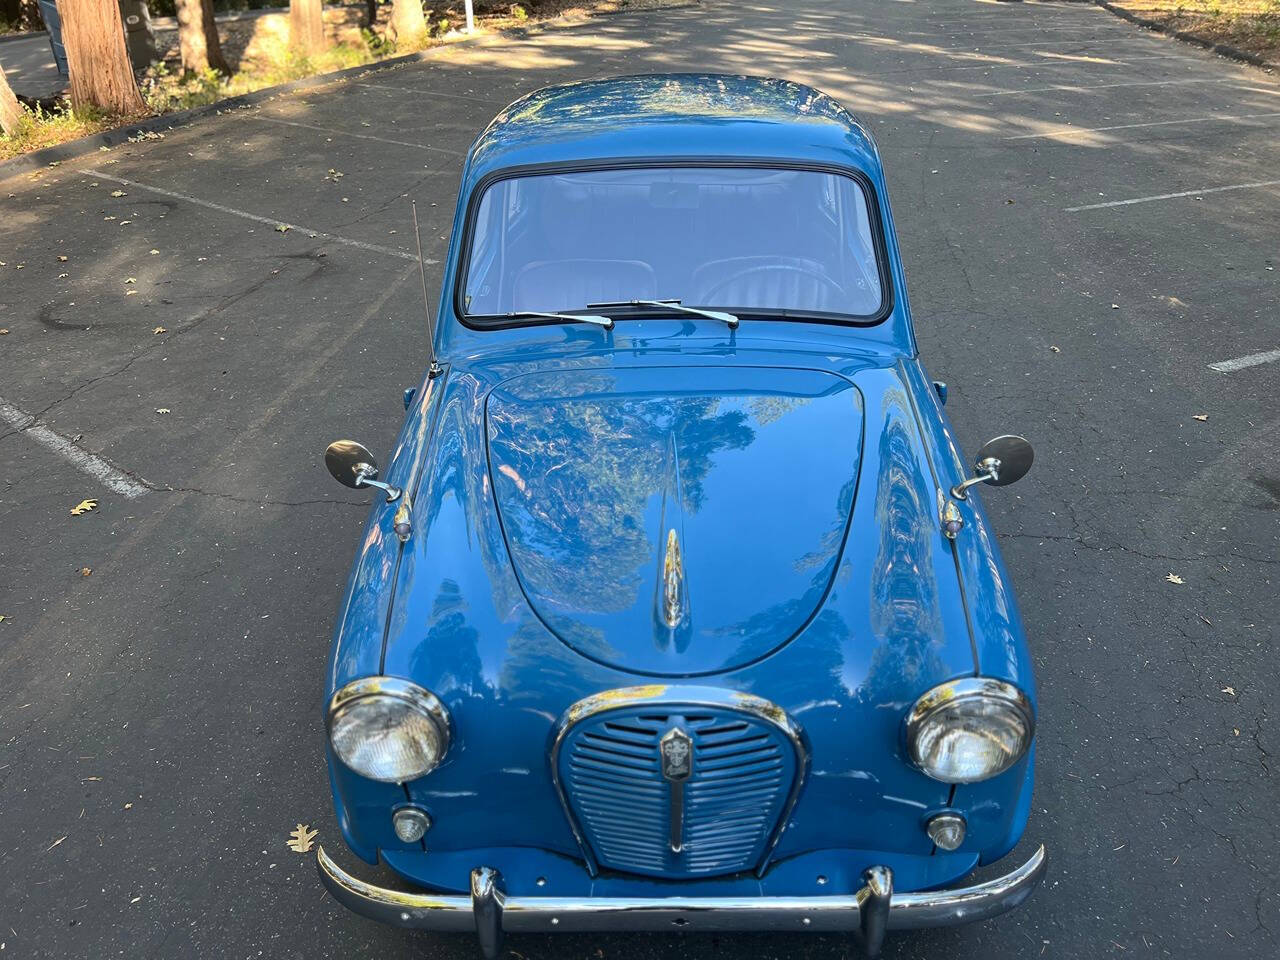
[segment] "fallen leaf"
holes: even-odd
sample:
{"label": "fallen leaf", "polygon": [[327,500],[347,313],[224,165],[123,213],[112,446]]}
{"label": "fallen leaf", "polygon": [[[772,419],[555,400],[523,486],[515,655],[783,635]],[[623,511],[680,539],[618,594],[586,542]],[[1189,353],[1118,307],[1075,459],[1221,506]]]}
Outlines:
{"label": "fallen leaf", "polygon": [[51,850],[60,844],[67,839],[67,835],[64,836],[55,841],[46,849],[46,853]]}
{"label": "fallen leaf", "polygon": [[87,566],[81,568],[80,573],[81,577],[89,577],[92,573],[92,568]]}
{"label": "fallen leaf", "polygon": [[0,328],[0,335],[8,335],[10,331],[9,330],[8,328]]}
{"label": "fallen leaf", "polygon": [[1174,573],[1169,573],[1165,579],[1171,583],[1180,585],[1184,583],[1184,579]]}
{"label": "fallen leaf", "polygon": [[98,504],[98,499],[90,498],[82,501],[70,510],[71,515],[78,516],[93,510],[97,508]]}
{"label": "fallen leaf", "polygon": [[124,804],[124,809],[131,809],[133,805],[132,802],[128,802]]}
{"label": "fallen leaf", "polygon": [[121,221],[120,220],[119,226],[127,225],[133,222],[131,221],[133,220],[126,219]]}
{"label": "fallen leaf", "polygon": [[129,277],[124,280],[124,284],[136,284],[136,277]]}
{"label": "fallen leaf", "polygon": [[1061,353],[1061,348],[1055,345],[1051,345],[1050,350],[1054,353]]}
{"label": "fallen leaf", "polygon": [[1199,421],[1204,422],[1208,420],[1208,415],[1201,414],[1199,415],[1193,415],[1193,419]]}
{"label": "fallen leaf", "polygon": [[123,197],[127,195],[125,191],[119,189],[112,191],[110,195],[117,198],[119,197]]}
{"label": "fallen leaf", "polygon": [[1232,686],[1229,686],[1222,688],[1220,692],[1225,693],[1232,696],[1236,696],[1236,692]]}
{"label": "fallen leaf", "polygon": [[275,229],[277,232],[284,233],[288,232],[290,228],[288,225],[282,224],[278,224]]}
{"label": "fallen leaf", "polygon": [[148,252],[152,255],[158,255],[160,251],[157,249],[152,249]]}
{"label": "fallen leaf", "polygon": [[1116,310],[1120,309],[1119,305],[1115,303],[1111,303],[1111,309]]}
{"label": "fallen leaf", "polygon": [[153,335],[157,335],[162,334],[167,332],[167,328],[161,326],[157,326],[153,331]]}
{"label": "fallen leaf", "polygon": [[62,273],[58,275],[58,279],[68,278],[66,277],[70,276],[66,273]]}
{"label": "fallen leaf", "polygon": [[319,831],[310,829],[300,822],[290,834],[290,839],[286,842],[288,847],[296,853],[306,853],[312,849],[314,840]]}
{"label": "fallen leaf", "polygon": [[8,617],[4,615],[0,615],[0,622],[4,622]]}
{"label": "fallen leaf", "polygon": [[155,413],[163,415],[170,414],[171,412],[170,408],[164,407],[156,408]]}
{"label": "fallen leaf", "polygon": [[1237,737],[1240,735],[1240,730],[1237,728],[1233,728],[1233,735]]}
{"label": "fallen leaf", "polygon": [[64,255],[59,255],[56,259],[60,262],[68,262],[68,257]]}
{"label": "fallen leaf", "polygon": [[117,219],[115,216],[105,216],[103,221],[113,221]]}
{"label": "fallen leaf", "polygon": [[136,290],[128,290],[130,291],[126,291],[126,296],[134,295],[138,294]]}

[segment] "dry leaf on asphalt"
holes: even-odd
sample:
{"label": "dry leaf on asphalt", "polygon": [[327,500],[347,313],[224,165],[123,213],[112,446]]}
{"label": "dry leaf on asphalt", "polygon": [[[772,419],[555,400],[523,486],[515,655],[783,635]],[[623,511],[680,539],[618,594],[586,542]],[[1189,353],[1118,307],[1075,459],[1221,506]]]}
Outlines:
{"label": "dry leaf on asphalt", "polygon": [[162,334],[167,332],[167,328],[161,326],[157,326],[153,331],[153,335],[157,335]]}
{"label": "dry leaf on asphalt", "polygon": [[299,823],[291,833],[286,845],[293,851],[299,853],[309,852],[312,848],[314,839],[318,834],[318,830],[309,829],[306,825]]}
{"label": "dry leaf on asphalt", "polygon": [[8,335],[10,331],[9,330],[8,328],[0,328],[0,336],[4,335]]}
{"label": "dry leaf on asphalt", "polygon": [[278,232],[285,233],[289,231],[290,227],[284,224],[280,224],[274,229]]}
{"label": "dry leaf on asphalt", "polygon": [[156,408],[155,412],[158,414],[170,414],[171,412],[170,408],[164,407]]}
{"label": "dry leaf on asphalt", "polygon": [[1199,415],[1193,415],[1193,419],[1199,421],[1204,422],[1208,420],[1208,415],[1201,414]]}
{"label": "dry leaf on asphalt", "polygon": [[80,573],[81,577],[89,577],[92,573],[92,568],[87,566],[81,568]]}
{"label": "dry leaf on asphalt", "polygon": [[1184,579],[1174,573],[1169,573],[1165,579],[1171,583],[1180,585],[1184,583]]}
{"label": "dry leaf on asphalt", "polygon": [[67,839],[67,835],[64,836],[55,841],[47,848],[46,847],[46,852],[50,851]]}
{"label": "dry leaf on asphalt", "polygon": [[64,255],[59,255],[56,259],[60,262],[68,262],[68,257]]}
{"label": "dry leaf on asphalt", "polygon": [[136,277],[127,277],[124,281],[125,284],[136,284]]}
{"label": "dry leaf on asphalt", "polygon": [[117,198],[126,196],[127,195],[125,191],[118,189],[113,191],[112,191],[110,195]]}
{"label": "dry leaf on asphalt", "polygon": [[90,498],[82,501],[70,510],[71,515],[78,516],[93,510],[97,508],[98,504],[98,499]]}
{"label": "dry leaf on asphalt", "polygon": [[1235,696],[1236,692],[1232,686],[1227,686],[1222,688],[1220,692],[1233,696]]}
{"label": "dry leaf on asphalt", "polygon": [[149,252],[151,255],[155,255],[159,254],[160,250],[152,248]]}

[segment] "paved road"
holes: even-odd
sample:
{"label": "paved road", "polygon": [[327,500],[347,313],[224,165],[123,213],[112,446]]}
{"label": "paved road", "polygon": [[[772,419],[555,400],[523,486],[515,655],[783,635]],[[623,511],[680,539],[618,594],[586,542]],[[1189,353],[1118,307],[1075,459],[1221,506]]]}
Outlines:
{"label": "paved road", "polygon": [[[368,501],[330,481],[318,456],[329,439],[350,435],[386,452],[424,361],[405,195],[428,212],[427,256],[441,257],[462,152],[499,106],[541,83],[610,73],[695,68],[779,74],[826,88],[867,118],[885,155],[924,353],[933,374],[951,382],[950,412],[967,447],[1009,429],[1035,438],[1037,470],[1019,486],[986,496],[1017,584],[1040,670],[1039,780],[1028,842],[1047,841],[1054,859],[1046,886],[1021,911],[980,927],[897,937],[889,957],[1274,957],[1280,928],[1280,848],[1275,820],[1277,573],[1280,513],[1280,361],[1219,372],[1208,364],[1280,348],[1280,187],[1250,185],[1280,177],[1280,87],[1272,77],[1137,30],[1089,5],[828,2],[805,4],[709,0],[701,8],[605,18],[527,39],[457,45],[422,65],[240,111],[0,186],[5,232],[0,247],[0,412],[37,414],[37,428],[0,427],[0,679],[0,936],[6,957],[472,957],[469,939],[409,937],[350,916],[323,896],[308,861],[283,846],[298,821],[336,840],[321,755],[320,694],[326,642]],[[630,937],[512,938],[522,957],[847,957],[840,938]],[[104,456],[146,482],[105,485],[78,451]],[[67,510],[86,496],[100,500],[96,512],[72,519]]]}

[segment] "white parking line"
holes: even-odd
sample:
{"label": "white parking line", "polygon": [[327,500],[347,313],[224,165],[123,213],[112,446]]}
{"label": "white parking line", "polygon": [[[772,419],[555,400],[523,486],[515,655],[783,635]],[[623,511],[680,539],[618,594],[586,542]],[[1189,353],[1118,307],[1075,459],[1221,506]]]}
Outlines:
{"label": "white parking line", "polygon": [[[321,238],[335,243],[416,262],[417,256],[408,252],[339,236],[280,220],[260,216],[210,201],[119,177],[91,168],[80,169],[81,173],[187,202],[223,213],[274,227],[284,227],[305,233],[310,237]],[[424,259],[428,265],[437,264],[436,260]]]}
{"label": "white parking line", "polygon": [[1123,206],[1216,193],[1273,186],[1280,186],[1280,180],[1264,181],[1215,187],[1157,195],[1064,208],[1064,212],[1075,212]]}
{"label": "white parking line", "polygon": [[1280,117],[1280,112],[1243,115],[1220,115],[1172,120],[1115,125],[1093,128],[1065,128],[1057,131],[1009,136],[1003,139],[1010,140],[1068,137],[1072,136],[1117,130],[1209,122],[1238,122],[1256,119]]}
{"label": "white parking line", "polygon": [[1058,91],[1069,91],[1078,92],[1099,89],[1106,89],[1119,87],[1183,85],[1205,83],[1219,84],[1228,83],[1241,83],[1240,79],[1228,77],[1149,81],[1130,81],[1090,85],[1064,84],[1035,88],[1001,91],[979,94],[973,96],[1006,96]]}
{"label": "white parking line", "polygon": [[425,97],[440,97],[458,99],[493,106],[504,106],[511,101],[484,98],[462,94],[402,86],[370,81],[357,81],[355,85],[360,88],[371,87],[389,91],[405,92]]}
{"label": "white parking line", "polygon": [[419,143],[391,139],[370,134],[364,134],[284,119],[259,113],[246,113],[242,116],[254,119],[350,137],[432,151],[444,153],[459,157],[464,156],[463,152],[446,148],[442,148]]}
{"label": "white parking line", "polygon": [[0,417],[20,433],[31,438],[63,458],[84,473],[100,482],[111,491],[128,499],[136,499],[149,492],[149,487],[136,481],[109,461],[101,457],[84,450],[68,439],[36,421],[34,417],[0,399]]}
{"label": "white parking line", "polygon": [[1276,349],[1249,355],[1225,361],[1209,364],[1209,368],[1222,373],[1227,373],[1253,366],[1280,360],[1280,349]]}

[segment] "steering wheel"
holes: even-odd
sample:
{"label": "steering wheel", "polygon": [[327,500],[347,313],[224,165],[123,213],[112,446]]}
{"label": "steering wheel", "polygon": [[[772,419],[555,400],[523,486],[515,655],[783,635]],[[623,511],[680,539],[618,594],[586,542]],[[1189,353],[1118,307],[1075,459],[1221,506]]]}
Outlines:
{"label": "steering wheel", "polygon": [[704,292],[699,298],[705,302],[715,304],[725,302],[724,294],[733,289],[734,285],[744,280],[760,275],[794,275],[813,282],[822,288],[838,302],[848,296],[841,285],[826,275],[792,265],[782,264],[768,264],[746,268],[723,279]]}

